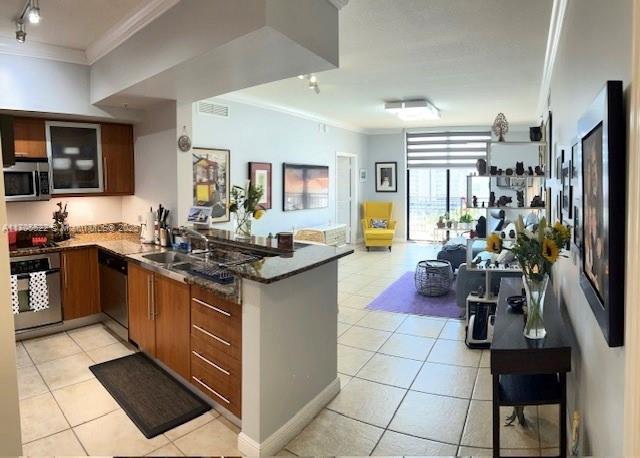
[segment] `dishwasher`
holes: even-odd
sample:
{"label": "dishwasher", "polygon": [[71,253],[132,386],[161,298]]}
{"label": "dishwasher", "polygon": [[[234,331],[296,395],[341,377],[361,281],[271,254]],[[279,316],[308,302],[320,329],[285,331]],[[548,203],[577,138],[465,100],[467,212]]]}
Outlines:
{"label": "dishwasher", "polygon": [[128,329],[128,314],[127,281],[128,271],[127,262],[124,258],[100,249],[98,253],[100,284],[100,299],[102,312],[111,318],[125,328]]}

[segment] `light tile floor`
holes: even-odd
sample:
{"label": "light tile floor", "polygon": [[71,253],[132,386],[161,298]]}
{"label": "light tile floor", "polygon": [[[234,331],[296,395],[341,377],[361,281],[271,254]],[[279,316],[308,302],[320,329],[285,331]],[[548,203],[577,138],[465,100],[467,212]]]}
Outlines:
{"label": "light tile floor", "polygon": [[[339,261],[338,367],[342,384],[341,392],[298,437],[288,444],[283,453],[305,456],[402,455],[491,455],[492,439],[491,382],[488,351],[469,350],[464,343],[464,321],[365,310],[368,303],[402,274],[413,269],[419,260],[435,258],[439,247],[433,245],[395,244],[391,253],[384,250],[367,252],[360,247],[353,255]],[[529,427],[503,427],[501,431],[503,454],[534,456],[558,453],[557,407],[527,407],[526,411]],[[500,416],[505,417],[511,412],[503,408]]]}
{"label": "light tile floor", "polygon": [[16,343],[23,447],[23,456],[76,456],[89,455],[112,456],[130,456],[239,455],[237,448],[237,437],[239,430],[216,412],[212,411],[152,439],[146,439],[115,401],[87,368],[91,365],[130,354],[135,350],[111,334],[101,325],[94,325],[71,331]]}
{"label": "light tile floor", "polygon": [[[463,342],[464,324],[460,321],[369,311],[364,308],[380,292],[422,259],[435,258],[438,247],[410,244],[395,244],[393,252],[361,250],[339,262],[338,369],[343,388],[341,392],[298,437],[291,441],[281,454],[338,456],[382,455],[491,455],[491,385],[488,351],[468,351]],[[100,324],[16,344],[24,455],[147,455],[151,456],[210,455],[238,455],[237,444],[238,428],[213,411],[150,440],[144,437],[87,368],[91,365],[129,354],[134,350],[116,338]],[[516,426],[502,429],[504,454],[545,455],[557,453],[557,408],[527,408],[529,428]],[[509,412],[505,409],[500,413],[504,418]]]}

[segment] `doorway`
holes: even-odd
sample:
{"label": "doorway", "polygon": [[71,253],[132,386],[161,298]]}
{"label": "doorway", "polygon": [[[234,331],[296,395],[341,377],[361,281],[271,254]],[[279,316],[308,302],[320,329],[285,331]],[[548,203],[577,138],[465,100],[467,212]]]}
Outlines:
{"label": "doorway", "polygon": [[357,226],[357,156],[353,154],[337,152],[336,155],[336,223],[346,225],[347,238],[347,243],[352,244],[356,242]]}

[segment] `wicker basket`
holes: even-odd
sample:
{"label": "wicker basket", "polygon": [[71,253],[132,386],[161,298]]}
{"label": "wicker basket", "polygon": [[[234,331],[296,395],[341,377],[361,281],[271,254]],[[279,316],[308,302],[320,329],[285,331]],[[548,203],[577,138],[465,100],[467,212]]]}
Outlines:
{"label": "wicker basket", "polygon": [[424,296],[433,297],[444,296],[450,291],[453,281],[453,270],[450,262],[445,260],[426,260],[418,263],[416,267],[415,276],[415,286],[418,293]]}

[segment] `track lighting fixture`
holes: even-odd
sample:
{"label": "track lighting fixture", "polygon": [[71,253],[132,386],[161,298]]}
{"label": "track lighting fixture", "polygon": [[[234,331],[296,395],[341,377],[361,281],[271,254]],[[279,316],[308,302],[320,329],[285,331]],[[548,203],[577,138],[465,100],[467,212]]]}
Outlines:
{"label": "track lighting fixture", "polygon": [[318,94],[320,93],[320,90],[317,78],[315,75],[311,74],[300,74],[302,75],[298,75],[298,79],[303,80],[307,80],[308,82],[308,88]]}
{"label": "track lighting fixture", "polygon": [[39,6],[39,0],[27,0],[20,14],[16,20],[16,40],[20,43],[24,43],[26,40],[26,30],[25,17],[29,23],[35,25],[39,24],[42,18]]}

